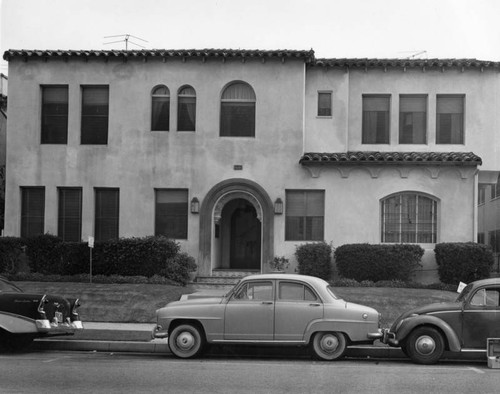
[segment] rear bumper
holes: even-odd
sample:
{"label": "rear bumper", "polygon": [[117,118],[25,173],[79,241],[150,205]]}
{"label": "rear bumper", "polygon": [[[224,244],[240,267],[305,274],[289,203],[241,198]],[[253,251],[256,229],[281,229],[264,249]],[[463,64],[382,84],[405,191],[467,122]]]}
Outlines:
{"label": "rear bumper", "polygon": [[35,321],[38,332],[42,333],[47,336],[54,335],[72,335],[76,331],[83,329],[83,325],[80,320],[70,321],[62,323],[56,322],[57,321],[51,322],[46,319],[39,319]]}

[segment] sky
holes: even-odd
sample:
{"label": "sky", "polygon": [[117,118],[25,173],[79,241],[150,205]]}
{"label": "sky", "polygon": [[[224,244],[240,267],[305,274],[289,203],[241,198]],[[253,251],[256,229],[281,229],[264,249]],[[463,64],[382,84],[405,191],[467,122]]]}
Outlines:
{"label": "sky", "polygon": [[[9,49],[125,49],[125,35],[130,34],[128,49],[264,49],[314,50],[316,58],[474,58],[482,60],[500,61],[500,0],[185,0],[0,0],[0,49],[2,54]],[[0,72],[8,75],[7,62],[0,61]]]}

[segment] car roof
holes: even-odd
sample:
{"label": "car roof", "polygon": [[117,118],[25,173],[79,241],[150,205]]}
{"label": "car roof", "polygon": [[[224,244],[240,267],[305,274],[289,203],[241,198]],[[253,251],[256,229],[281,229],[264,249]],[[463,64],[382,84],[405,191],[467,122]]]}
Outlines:
{"label": "car roof", "polygon": [[249,279],[253,280],[257,279],[268,280],[296,280],[308,283],[312,285],[314,284],[318,285],[322,285],[329,284],[321,278],[305,275],[296,274],[280,273],[270,273],[268,274],[258,274],[246,276],[241,280],[249,280]]}
{"label": "car roof", "polygon": [[487,279],[478,280],[476,281],[470,283],[472,284],[476,287],[488,285],[500,285],[500,278],[489,278]]}

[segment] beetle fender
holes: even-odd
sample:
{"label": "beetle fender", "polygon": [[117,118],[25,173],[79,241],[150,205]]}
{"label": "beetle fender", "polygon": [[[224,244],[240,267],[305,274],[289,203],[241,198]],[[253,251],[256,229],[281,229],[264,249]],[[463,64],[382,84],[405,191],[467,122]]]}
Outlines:
{"label": "beetle fender", "polygon": [[38,331],[36,327],[35,321],[26,317],[12,314],[4,312],[6,313],[0,313],[0,328],[11,333],[35,333]]}
{"label": "beetle fender", "polygon": [[431,326],[439,328],[445,334],[450,351],[458,352],[461,348],[460,341],[457,335],[451,326],[442,320],[434,316],[426,315],[418,315],[420,316],[411,317],[404,320],[401,326],[396,333],[396,339],[399,344],[406,338],[413,329],[420,326]]}

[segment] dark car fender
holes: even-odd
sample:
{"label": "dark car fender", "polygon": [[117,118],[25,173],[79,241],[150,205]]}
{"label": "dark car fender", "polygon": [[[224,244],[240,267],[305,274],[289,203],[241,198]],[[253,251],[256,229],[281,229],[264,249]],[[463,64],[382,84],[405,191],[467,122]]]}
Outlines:
{"label": "dark car fender", "polygon": [[459,338],[451,326],[444,321],[437,317],[429,315],[420,315],[412,317],[404,319],[401,325],[395,333],[395,345],[399,345],[416,327],[423,326],[437,327],[446,337],[447,342],[449,346],[449,350],[457,352],[460,351],[461,347]]}

